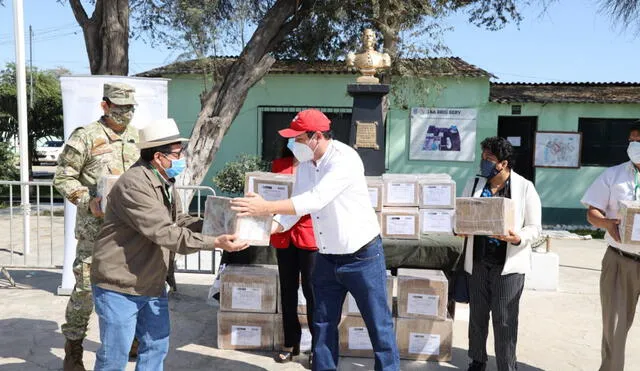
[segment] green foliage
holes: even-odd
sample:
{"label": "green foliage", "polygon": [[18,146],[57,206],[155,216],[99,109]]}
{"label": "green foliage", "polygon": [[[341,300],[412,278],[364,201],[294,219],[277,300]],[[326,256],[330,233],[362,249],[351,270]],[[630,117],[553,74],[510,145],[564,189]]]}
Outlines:
{"label": "green foliage", "polygon": [[[8,143],[4,142],[0,142],[0,181],[13,180],[19,180],[19,173],[16,167],[16,157],[11,147]],[[4,192],[8,187],[4,186],[0,186],[0,193]]]}
{"label": "green foliage", "polygon": [[260,157],[254,155],[242,154],[237,156],[237,160],[226,163],[224,167],[213,177],[213,182],[222,192],[233,195],[240,195],[244,193],[245,179],[245,173],[255,171],[269,171],[269,164],[261,159]]}
{"label": "green foliage", "polygon": [[602,239],[604,238],[605,230],[601,229],[575,229],[573,230],[569,230],[569,232],[582,236],[589,235],[591,235],[593,239]]}
{"label": "green foliage", "polygon": [[[35,143],[39,138],[48,137],[63,137],[62,97],[57,73],[64,73],[64,71],[40,71],[36,69],[33,73],[34,86],[33,91],[33,107],[28,106],[28,131],[30,156],[35,156]],[[15,64],[9,63],[4,70],[0,70],[0,141],[7,142],[18,134],[18,118],[16,73]],[[31,76],[27,72],[27,82]],[[27,96],[27,101],[31,102],[31,97]],[[30,94],[29,88],[26,93]]]}

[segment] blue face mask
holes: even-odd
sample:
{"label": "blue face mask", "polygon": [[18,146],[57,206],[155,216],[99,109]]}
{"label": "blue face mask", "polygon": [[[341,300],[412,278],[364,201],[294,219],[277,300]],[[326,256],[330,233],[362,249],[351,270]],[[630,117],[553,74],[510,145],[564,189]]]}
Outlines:
{"label": "blue face mask", "polygon": [[169,168],[165,168],[164,170],[168,178],[174,178],[176,177],[183,172],[186,167],[186,160],[183,156],[183,158],[177,160],[173,159],[171,159],[171,167]]}
{"label": "blue face mask", "polygon": [[482,159],[480,163],[480,176],[487,178],[487,180],[491,179],[501,172],[500,171],[496,169],[495,165],[497,164],[485,159]]}

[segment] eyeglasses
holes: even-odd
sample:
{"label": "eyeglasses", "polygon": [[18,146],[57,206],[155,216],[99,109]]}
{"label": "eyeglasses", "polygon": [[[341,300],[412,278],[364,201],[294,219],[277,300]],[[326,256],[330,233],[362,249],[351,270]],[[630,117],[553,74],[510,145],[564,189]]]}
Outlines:
{"label": "eyeglasses", "polygon": [[170,155],[174,155],[174,157],[178,159],[182,156],[183,150],[183,149],[178,150],[180,151],[174,151],[166,153],[163,153],[164,156],[168,158]]}

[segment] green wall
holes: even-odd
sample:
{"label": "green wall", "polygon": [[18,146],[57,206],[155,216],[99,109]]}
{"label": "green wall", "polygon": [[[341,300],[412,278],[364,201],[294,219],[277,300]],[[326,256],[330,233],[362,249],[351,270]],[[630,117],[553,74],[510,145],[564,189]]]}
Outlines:
{"label": "green wall", "polygon": [[[458,184],[459,195],[467,179],[475,174],[479,165],[480,140],[497,134],[498,116],[511,116],[511,104],[489,103],[489,81],[485,78],[441,78],[434,81],[411,79],[394,79],[390,95],[390,108],[387,119],[387,148],[386,159],[387,173],[406,173],[445,172],[450,174]],[[275,74],[267,76],[252,88],[240,112],[223,141],[214,163],[203,181],[203,185],[212,185],[212,178],[226,162],[232,161],[239,153],[260,154],[261,120],[258,114],[258,106],[312,106],[352,107],[352,98],[346,94],[346,84],[354,82],[354,75],[286,74]],[[476,160],[471,162],[409,160],[409,139],[410,125],[409,114],[412,107],[476,108],[478,112],[477,121]],[[604,169],[603,167],[584,167],[577,169],[536,169],[536,187],[541,197],[543,208],[543,223],[585,224],[584,210],[579,201],[586,189]],[[577,131],[579,117],[628,118],[640,118],[640,104],[544,104],[522,103],[521,116],[537,116],[538,131]],[[166,76],[171,78],[169,85],[169,115],[177,120],[182,135],[190,135],[200,107],[198,95],[203,86],[201,78],[190,76]]]}

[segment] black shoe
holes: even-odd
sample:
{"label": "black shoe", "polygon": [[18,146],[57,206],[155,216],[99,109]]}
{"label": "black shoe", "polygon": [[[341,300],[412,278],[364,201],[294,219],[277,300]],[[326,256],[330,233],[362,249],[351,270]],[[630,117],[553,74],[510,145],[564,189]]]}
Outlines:
{"label": "black shoe", "polygon": [[469,367],[467,371],[485,371],[486,369],[486,363],[480,362],[474,360],[473,362],[469,364]]}

